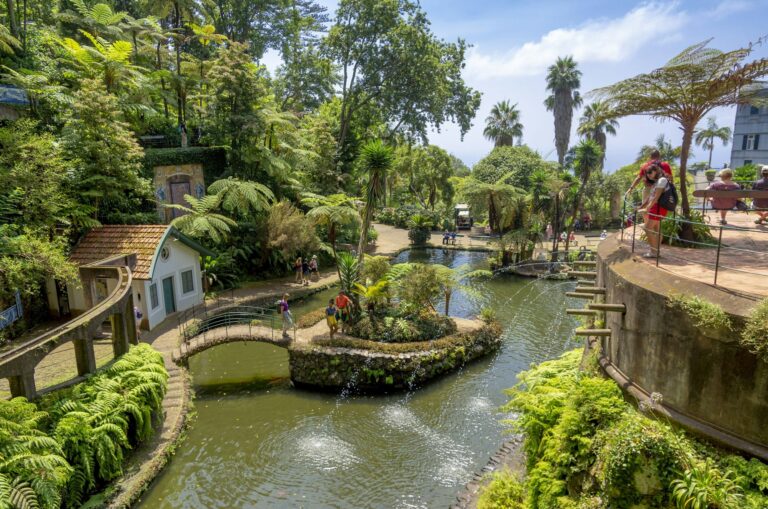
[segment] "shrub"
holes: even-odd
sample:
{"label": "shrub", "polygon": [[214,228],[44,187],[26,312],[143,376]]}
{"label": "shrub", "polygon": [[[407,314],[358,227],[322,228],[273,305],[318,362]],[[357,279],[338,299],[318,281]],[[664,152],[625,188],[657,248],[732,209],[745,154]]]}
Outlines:
{"label": "shrub", "polygon": [[429,312],[409,314],[401,314],[389,309],[389,316],[374,316],[366,315],[362,317],[349,328],[348,334],[358,338],[389,343],[399,343],[417,341],[428,341],[455,333],[457,329],[455,322],[448,317]]}
{"label": "shrub", "polygon": [[390,266],[388,257],[384,256],[373,256],[365,255],[360,278],[363,282],[369,282],[374,283],[383,278],[389,272]]}
{"label": "shrub", "polygon": [[325,318],[325,308],[319,308],[306,313],[296,319],[296,327],[300,329],[312,327]]}
{"label": "shrub", "polygon": [[668,302],[671,307],[683,310],[691,319],[696,327],[704,329],[723,329],[732,330],[732,323],[729,317],[721,307],[698,296],[682,294],[683,295],[672,295],[668,298]]}
{"label": "shrub", "polygon": [[227,165],[227,149],[223,147],[190,147],[186,148],[145,149],[143,163],[143,175],[149,178],[153,177],[153,169],[157,166],[169,166],[198,163],[202,165],[206,183],[211,183],[222,175]]}
{"label": "shrub", "polygon": [[764,299],[752,310],[743,330],[740,339],[741,344],[768,362],[768,299]]}
{"label": "shrub", "polygon": [[493,473],[490,483],[482,489],[477,504],[477,509],[524,509],[524,484],[511,472],[507,469]]}
{"label": "shrub", "polygon": [[408,235],[411,243],[417,246],[424,245],[430,240],[431,230],[434,224],[430,218],[424,215],[416,214],[410,220],[408,225],[409,229]]}

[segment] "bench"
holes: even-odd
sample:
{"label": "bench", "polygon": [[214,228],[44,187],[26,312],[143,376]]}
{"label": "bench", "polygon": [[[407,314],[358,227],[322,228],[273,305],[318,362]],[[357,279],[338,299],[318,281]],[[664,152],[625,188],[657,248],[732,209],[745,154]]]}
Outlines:
{"label": "bench", "polygon": [[[693,196],[699,198],[703,198],[702,209],[702,213],[704,213],[706,209],[707,199],[710,198],[746,199],[753,199],[757,198],[764,199],[768,199],[768,190],[706,190],[696,190],[693,192]],[[767,210],[765,209],[751,209],[754,210]]]}

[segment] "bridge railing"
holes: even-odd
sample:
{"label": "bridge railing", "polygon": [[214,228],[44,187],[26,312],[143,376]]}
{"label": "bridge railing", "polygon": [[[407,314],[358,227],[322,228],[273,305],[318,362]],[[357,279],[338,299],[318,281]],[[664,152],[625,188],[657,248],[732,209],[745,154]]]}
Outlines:
{"label": "bridge railing", "polygon": [[[234,327],[246,325],[248,329],[248,336],[252,335],[254,326],[267,327],[270,331],[271,339],[275,340],[275,334],[280,332],[277,327],[282,324],[282,318],[276,309],[254,306],[243,305],[221,306],[211,306],[201,305],[189,309],[178,315],[178,326],[179,334],[184,345],[188,345],[193,338],[201,336],[206,340],[210,331],[216,330],[217,335],[224,331],[225,337],[229,337],[230,332],[235,332]],[[295,322],[289,327],[290,335],[295,341],[296,331]],[[239,335],[242,329],[237,329]]]}
{"label": "bridge railing", "polygon": [[[768,251],[764,249],[753,249],[743,246],[733,246],[723,241],[723,232],[732,232],[759,236],[762,241],[768,243],[768,230],[730,225],[716,224],[709,223],[709,216],[702,215],[702,221],[692,221],[676,215],[675,211],[671,211],[671,215],[663,218],[660,222],[658,232],[650,233],[656,235],[659,247],[656,251],[654,258],[655,266],[660,266],[663,251],[663,257],[673,260],[678,264],[696,264],[710,267],[713,271],[713,285],[717,286],[720,273],[725,270],[765,277],[768,273]],[[628,221],[631,217],[631,253],[635,252],[638,236],[638,228],[647,236],[644,225],[638,225],[637,217],[634,212],[639,204],[627,203],[626,196],[622,206],[622,218],[621,241],[624,242],[625,232],[628,228]],[[714,250],[711,261],[701,260],[691,260],[678,254],[673,249],[663,249],[664,241],[670,246],[709,248]],[[712,239],[706,242],[681,239],[678,233],[680,229],[678,225],[688,224],[695,229],[705,230],[709,232]],[[736,253],[743,257],[750,256],[755,263],[749,268],[742,266],[738,267],[724,263],[723,255]],[[628,214],[631,209],[634,214]]]}

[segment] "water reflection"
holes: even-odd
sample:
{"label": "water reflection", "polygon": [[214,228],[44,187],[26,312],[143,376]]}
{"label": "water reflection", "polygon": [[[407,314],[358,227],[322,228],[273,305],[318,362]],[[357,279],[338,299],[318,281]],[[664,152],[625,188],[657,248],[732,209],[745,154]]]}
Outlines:
{"label": "water reflection", "polygon": [[[206,351],[190,361],[195,384],[203,389],[197,401],[198,419],[166,471],[144,497],[142,508],[310,507],[315,508],[408,508],[447,507],[454,499],[457,491],[504,441],[502,419],[510,417],[496,411],[506,399],[502,391],[516,383],[516,374],[533,363],[553,357],[577,344],[570,336],[575,323],[563,313],[567,303],[564,294],[574,284],[507,277],[472,283],[477,295],[454,295],[450,312],[458,316],[473,316],[486,306],[493,307],[504,326],[504,345],[497,355],[485,358],[410,394],[347,397],[296,390],[283,382],[288,374],[287,352],[271,345],[250,343],[222,346]],[[396,261],[443,263],[454,267],[467,263],[477,268],[485,265],[486,254],[433,250],[404,252]],[[328,297],[321,295],[293,308],[321,306]],[[251,381],[246,390],[236,388],[240,381]]]}

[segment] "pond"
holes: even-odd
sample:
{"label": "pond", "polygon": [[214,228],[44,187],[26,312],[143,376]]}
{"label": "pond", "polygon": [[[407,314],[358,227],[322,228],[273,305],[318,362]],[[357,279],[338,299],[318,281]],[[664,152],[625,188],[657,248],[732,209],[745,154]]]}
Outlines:
{"label": "pond", "polygon": [[[472,317],[485,307],[493,307],[504,328],[504,347],[493,357],[485,358],[413,392],[381,396],[355,396],[308,392],[292,388],[288,382],[288,356],[284,349],[264,344],[230,344],[211,349],[191,359],[190,366],[195,385],[197,420],[169,465],[144,496],[139,508],[247,508],[264,507],[287,508],[448,508],[463,485],[481,468],[504,441],[504,415],[497,410],[506,400],[503,391],[516,383],[516,374],[534,362],[549,359],[581,343],[571,337],[575,322],[565,314],[567,292],[575,285],[571,282],[535,280],[505,276],[474,283],[472,292],[453,296],[450,312],[453,316]],[[436,250],[409,250],[394,261],[440,263],[454,267],[466,264],[479,268],[487,266],[486,253]],[[329,290],[294,306],[297,314],[322,305],[335,290]]]}

